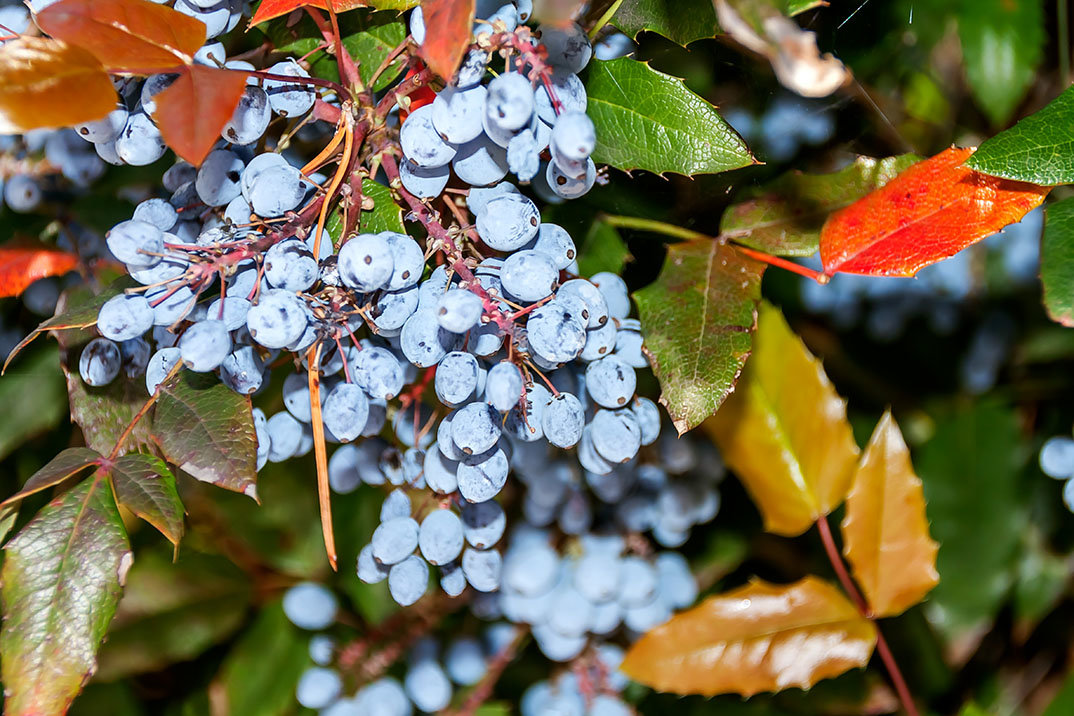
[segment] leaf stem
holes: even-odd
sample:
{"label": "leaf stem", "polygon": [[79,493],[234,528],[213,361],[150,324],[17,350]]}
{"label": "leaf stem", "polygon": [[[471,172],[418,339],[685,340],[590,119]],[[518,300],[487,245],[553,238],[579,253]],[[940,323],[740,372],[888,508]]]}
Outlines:
{"label": "leaf stem", "polygon": [[588,34],[590,41],[594,40],[603,27],[608,24],[619,8],[624,0],[615,0],[610,6],[597,20],[590,29]]}
{"label": "leaf stem", "polygon": [[177,375],[182,366],[182,362],[177,362],[165,377],[158,385],[154,392],[136,414],[120,436],[114,446],[107,459],[110,462],[114,461],[119,455],[120,450],[126,442],[137,423],[147,414],[149,410],[157,401],[162,393],[163,387]]}
{"label": "leaf stem", "polygon": [[786,259],[771,255],[732,243],[731,246],[736,250],[749,257],[762,262],[791,272],[813,280],[822,285],[826,284],[830,281],[830,277],[823,273]]}
{"label": "leaf stem", "polygon": [[619,215],[602,214],[597,219],[613,227],[631,229],[664,235],[673,238],[686,241],[703,239],[714,240],[714,237],[695,231],[668,223],[644,218]]}
{"label": "leaf stem", "polygon": [[826,554],[844,590],[851,599],[861,615],[875,624],[877,637],[877,650],[893,684],[903,708],[909,716],[919,716],[913,697],[872,611],[851,578],[836,545],[826,516],[821,516],[816,522]]}

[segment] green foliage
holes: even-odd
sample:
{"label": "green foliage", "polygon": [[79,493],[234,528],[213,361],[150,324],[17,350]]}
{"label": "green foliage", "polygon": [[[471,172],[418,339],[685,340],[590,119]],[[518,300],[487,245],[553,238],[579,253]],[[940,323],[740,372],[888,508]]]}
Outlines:
{"label": "green foliage", "polygon": [[979,171],[1002,177],[1045,185],[1074,183],[1074,153],[1071,149],[1074,135],[1074,86],[1067,89],[1040,111],[1022,120],[1013,127],[985,141],[967,163]]}
{"label": "green foliage", "polygon": [[620,274],[630,254],[618,231],[606,222],[597,220],[590,227],[584,238],[580,241],[578,262],[581,275],[590,276],[603,271]]}
{"label": "green foliage", "polygon": [[183,506],[176,488],[175,477],[164,461],[152,455],[140,454],[131,454],[119,458],[110,470],[113,489],[118,503],[154,526],[177,547],[183,532]]}
{"label": "green foliage", "polygon": [[1042,245],[1041,278],[1043,286],[1043,299],[1046,310],[1052,319],[1067,326],[1074,326],[1074,196],[1051,204],[1046,208],[1046,222]]}
{"label": "green foliage", "polygon": [[[21,358],[19,363],[6,372],[0,383],[0,405],[5,406],[5,418],[0,423],[0,459],[4,459],[27,440],[59,425],[66,417],[66,389],[59,366],[55,349],[51,346],[33,352]],[[34,402],[21,399],[28,395],[36,396]]]}

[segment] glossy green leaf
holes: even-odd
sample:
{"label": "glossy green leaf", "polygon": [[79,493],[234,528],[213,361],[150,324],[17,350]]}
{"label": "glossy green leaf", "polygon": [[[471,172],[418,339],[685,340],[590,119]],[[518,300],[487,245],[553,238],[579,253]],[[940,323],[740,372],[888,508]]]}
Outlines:
{"label": "glossy green leaf", "polygon": [[884,185],[902,171],[921,159],[914,154],[882,158],[858,157],[852,164],[837,172],[829,174],[805,174],[798,171],[787,173],[763,187],[749,192],[746,199],[729,207],[721,217],[720,234],[740,244],[771,254],[785,256],[810,256],[818,250],[821,227],[830,213],[847,206]]}
{"label": "glossy green leaf", "polygon": [[[406,233],[401,209],[394,201],[389,187],[367,178],[362,185],[363,194],[372,204],[372,208],[361,212],[356,231],[367,233],[378,233],[382,231],[391,231],[401,233]],[[343,229],[343,216],[341,211],[337,209],[332,211],[326,223],[326,229],[338,247]]]}
{"label": "glossy green leaf", "polygon": [[1055,100],[1039,111],[1020,121],[1016,125],[985,141],[966,163],[978,171],[1002,177],[1044,185],[1064,184],[1074,182],[1074,87],[1068,87]]}
{"label": "glossy green leaf", "polygon": [[[715,37],[720,32],[711,0],[624,0],[612,18],[612,24],[631,37],[635,37],[643,31],[655,32],[683,46],[696,40]],[[824,4],[821,0],[788,0],[782,9],[792,16]]]}
{"label": "glossy green leaf", "polygon": [[594,162],[608,164],[623,170],[643,169],[657,173],[672,172],[687,175],[722,172],[750,165],[756,162],[744,143],[707,101],[687,89],[681,80],[659,72],[644,63],[627,58],[591,62],[586,85],[589,98],[587,112],[596,127],[597,145],[593,155]]}
{"label": "glossy green leaf", "polygon": [[753,353],[736,390],[705,427],[714,438],[728,466],[736,473],[761,511],[767,531],[786,536],[800,535],[842,502],[849,490],[859,452],[846,416],[846,405],[836,392],[820,364],[790,328],[777,308],[762,302]]}
{"label": "glossy green leaf", "polygon": [[1043,302],[1049,316],[1055,321],[1067,326],[1074,326],[1074,196],[1047,205],[1045,211],[1045,225],[1042,243],[1041,268],[1041,279],[1043,286]]}
{"label": "glossy green leaf", "polygon": [[280,602],[273,602],[264,607],[252,625],[245,631],[227,657],[217,677],[226,700],[226,713],[248,716],[281,716],[292,711],[294,702],[294,689],[303,670],[309,665],[308,636],[300,632],[284,615]]}
{"label": "glossy green leaf", "polygon": [[627,247],[616,229],[603,221],[598,220],[593,222],[577,248],[578,254],[577,259],[580,276],[590,276],[604,271],[619,274],[630,255]]}
{"label": "glossy green leaf", "polygon": [[1042,0],[961,0],[955,12],[969,87],[978,105],[996,126],[1007,122],[1036,78],[1036,70],[1043,56],[1045,38]]}
{"label": "glossy green leaf", "polygon": [[251,585],[248,576],[224,558],[184,549],[176,563],[172,564],[171,549],[158,549],[140,553],[138,561],[130,571],[126,587],[99,658],[99,679],[112,680],[134,674],[156,671],[170,664],[192,659],[210,647],[225,640],[241,626],[250,603]]}
{"label": "glossy green leaf", "polygon": [[732,390],[750,351],[757,318],[756,308],[760,297],[760,281],[765,266],[744,256],[719,241],[703,239],[672,245],[657,281],[634,294],[645,337],[645,348],[654,372],[661,384],[661,402],[668,411],[680,435],[712,415]]}
{"label": "glossy green leaf", "polygon": [[0,639],[6,715],[61,714],[96,669],[95,655],[115,610],[132,557],[125,530],[107,481],[99,474],[53,500],[7,544],[2,572],[4,619]]}
{"label": "glossy green leaf", "polygon": [[4,500],[0,505],[5,505],[19,501],[28,496],[45,489],[58,485],[88,467],[97,464],[101,456],[95,451],[87,448],[75,447],[65,449],[30,477],[18,492]]}
{"label": "glossy green leaf", "polygon": [[256,444],[249,396],[240,396],[226,387],[212,374],[199,374],[183,369],[176,377],[164,384],[155,409],[153,437],[168,461],[198,479],[257,499],[256,482]]}
{"label": "glossy green leaf", "polygon": [[164,461],[152,455],[140,454],[129,454],[118,459],[110,471],[113,487],[118,503],[155,527],[176,546],[183,534],[183,521],[184,509],[176,488],[175,477]]}
{"label": "glossy green leaf", "polygon": [[991,620],[1005,599],[1013,582],[1021,536],[1027,524],[1027,491],[1020,485],[1019,472],[1026,460],[1017,417],[1010,409],[991,401],[936,414],[936,434],[917,452],[916,466],[923,483],[932,535],[940,544],[937,562],[940,582],[930,595],[930,614],[934,623],[949,635],[961,634]]}
{"label": "glossy green leaf", "polygon": [[[4,458],[20,447],[25,441],[49,430],[67,419],[68,410],[66,389],[55,346],[43,346],[21,360],[0,379],[0,405],[4,406],[4,419],[0,421],[0,459]],[[26,396],[33,396],[33,400],[27,400]]]}

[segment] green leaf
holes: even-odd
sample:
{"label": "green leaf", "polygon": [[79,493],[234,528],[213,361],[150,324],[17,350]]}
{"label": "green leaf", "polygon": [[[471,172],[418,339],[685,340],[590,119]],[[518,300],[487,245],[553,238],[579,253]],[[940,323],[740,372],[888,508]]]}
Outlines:
{"label": "green leaf", "polygon": [[1013,127],[985,141],[967,161],[968,165],[979,171],[996,176],[1043,185],[1074,183],[1074,87],[1069,87],[1042,110],[1020,121]]}
{"label": "green leaf", "polygon": [[1071,575],[1071,565],[1068,559],[1052,552],[1048,549],[1040,532],[1031,528],[1026,537],[1023,557],[1019,560],[1017,577],[1013,597],[1013,608],[1019,631],[1027,635],[1055,606],[1063,595]]}
{"label": "green leaf", "polygon": [[1067,326],[1074,326],[1074,197],[1069,197],[1060,201],[1048,204],[1045,210],[1046,219],[1042,243],[1041,268],[1041,278],[1043,286],[1043,302],[1050,319]]}
{"label": "green leaf", "polygon": [[743,256],[732,248],[716,240],[696,240],[671,246],[660,274],[655,282],[634,294],[645,336],[645,348],[662,390],[660,401],[667,409],[680,435],[712,415],[732,390],[749,354],[757,319],[757,304],[760,299],[760,281],[765,265]]}
{"label": "green leaf", "polygon": [[0,506],[0,544],[14,526],[18,516],[19,504],[4,504]]}
{"label": "green leaf", "polygon": [[226,659],[217,678],[221,683],[226,701],[222,712],[247,716],[276,716],[292,712],[295,687],[302,672],[309,665],[308,636],[300,632],[285,616],[280,601],[268,605],[262,610],[253,624],[241,637]]}
{"label": "green leaf", "polygon": [[749,192],[747,199],[728,208],[721,218],[720,234],[738,243],[771,254],[785,256],[810,256],[818,250],[821,227],[830,213],[849,205],[885,184],[906,168],[920,160],[916,155],[907,154],[881,159],[858,157],[854,163],[837,172],[829,174],[806,174],[796,171],[785,174],[763,187]]}
{"label": "green leaf", "polygon": [[53,500],[8,543],[2,572],[4,613],[0,642],[6,713],[12,716],[63,713],[96,668],[95,655],[114,613],[132,557],[122,520],[106,480],[99,474]]}
{"label": "green leaf", "polygon": [[1074,713],[1074,674],[1069,674],[1066,678],[1059,692],[1041,716],[1069,716],[1069,714]]}
{"label": "green leaf", "polygon": [[[77,369],[78,348],[65,353],[63,367],[69,397],[71,418],[81,429],[86,445],[106,455],[111,451],[135,416],[144,406],[149,397],[142,379],[129,379],[122,375],[104,387],[90,387],[83,382]],[[151,445],[151,434],[152,416],[147,415],[138,421],[119,453],[132,452]]]}
{"label": "green leaf", "polygon": [[[4,406],[4,418],[0,423],[0,459],[5,458],[29,439],[50,430],[67,418],[67,394],[55,347],[49,346],[35,351],[0,380],[0,405]],[[25,396],[32,396],[33,400],[27,400]]]}
{"label": "green leaf", "polygon": [[608,164],[623,170],[643,169],[661,174],[668,172],[690,175],[721,172],[754,164],[755,160],[742,140],[717,113],[712,105],[686,88],[681,80],[659,72],[644,63],[627,58],[591,63],[586,84],[589,99],[587,113],[596,126],[597,145],[593,155],[594,162]]}
{"label": "green leaf", "polygon": [[130,571],[127,585],[99,657],[100,666],[97,676],[103,680],[119,679],[130,675],[158,670],[170,664],[193,659],[210,647],[225,640],[241,626],[251,599],[251,585],[247,576],[226,559],[186,549],[175,564],[171,560],[171,549],[140,552],[138,561]]}
{"label": "green leaf", "polygon": [[86,448],[76,447],[66,449],[60,453],[32,475],[18,492],[4,500],[0,505],[7,505],[21,500],[30,495],[61,483],[89,466],[97,464],[101,457],[96,451]]}
{"label": "green leaf", "polygon": [[[370,82],[374,73],[389,56],[394,49],[403,42],[408,33],[404,23],[393,13],[378,13],[370,16],[363,31],[344,34],[342,41],[344,46],[359,63],[358,70],[363,82]],[[375,91],[381,91],[390,85],[405,68],[405,54],[401,54],[377,79],[371,88]],[[334,65],[336,59],[330,58]]]}
{"label": "green leaf", "polygon": [[603,221],[598,220],[593,222],[581,243],[577,248],[578,254],[577,259],[580,275],[589,276],[605,271],[619,274],[630,255],[627,247],[616,229]]}
{"label": "green leaf", "polygon": [[163,385],[155,410],[153,438],[160,447],[166,459],[199,480],[256,498],[256,442],[249,396],[240,396],[226,387],[213,374],[199,374],[184,369],[174,378]]}
{"label": "green leaf", "polygon": [[1021,0],[1015,3],[1008,0],[961,0],[956,11],[959,33],[967,76],[971,91],[978,104],[994,125],[1001,125],[1007,122],[1036,78],[1036,70],[1041,61],[1045,44],[1043,9],[1041,0]]}
{"label": "green leaf", "polygon": [[113,488],[119,504],[156,527],[168,540],[177,546],[183,533],[183,521],[184,509],[176,489],[175,478],[165,462],[154,456],[143,454],[130,454],[118,459],[110,472]]}
{"label": "green leaf", "polygon": [[1017,417],[1009,408],[993,402],[984,402],[935,415],[936,433],[920,450],[915,462],[923,482],[932,535],[940,544],[937,565],[941,580],[929,597],[931,620],[950,636],[962,634],[992,619],[1007,595],[1013,582],[1021,536],[1027,524],[1027,491],[1020,486],[1019,471],[1026,461]]}
{"label": "green leaf", "polygon": [[[362,185],[363,195],[373,202],[373,209],[366,211],[362,211],[359,217],[358,231],[365,233],[378,233],[382,231],[391,231],[401,233],[406,233],[401,210],[394,200],[389,188],[370,179],[365,179]],[[329,216],[326,227],[335,244],[339,245],[343,227],[343,216],[341,210],[335,209]]]}
{"label": "green leaf", "polygon": [[[624,0],[610,22],[627,35],[635,37],[643,31],[655,32],[681,45],[685,46],[696,40],[716,37],[721,31],[718,26],[712,0]],[[787,0],[784,8],[787,14],[792,16],[824,4],[821,0]]]}

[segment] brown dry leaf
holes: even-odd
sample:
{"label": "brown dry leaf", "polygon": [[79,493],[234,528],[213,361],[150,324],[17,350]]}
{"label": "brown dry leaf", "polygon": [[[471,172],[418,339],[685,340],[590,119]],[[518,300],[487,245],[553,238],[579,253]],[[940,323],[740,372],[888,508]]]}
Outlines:
{"label": "brown dry leaf", "polygon": [[842,523],[844,553],[875,617],[896,616],[920,601],[940,580],[935,565],[938,546],[930,537],[921,480],[914,473],[907,446],[897,425],[889,411],[879,421],[860,461],[847,500],[846,515]]}
{"label": "brown dry leaf", "polygon": [[753,352],[734,392],[704,427],[717,443],[726,462],[739,477],[760,509],[767,531],[793,537],[809,529],[815,521],[835,508],[846,497],[859,452],[846,417],[845,401],[838,396],[820,364],[788,326],[778,309],[766,303],[761,304]]}
{"label": "brown dry leaf", "polygon": [[115,108],[118,99],[111,81],[98,60],[86,50],[56,40],[37,37],[19,37],[0,46],[0,134],[20,133],[36,128],[69,126],[102,118]]}
{"label": "brown dry leaf", "polygon": [[807,689],[818,681],[867,664],[877,640],[876,629],[835,586],[812,576],[790,585],[775,585],[757,579],[745,586],[708,599],[644,635],[629,651],[620,669],[631,678],[661,691],[710,696],[723,693],[736,693],[747,696],[763,691],[776,691],[792,687]]}
{"label": "brown dry leaf", "polygon": [[817,46],[815,33],[803,29],[764,0],[713,0],[720,27],[745,47],[768,58],[779,82],[789,89],[805,97],[826,97],[850,80],[850,72],[841,61],[829,53],[821,54]]}

